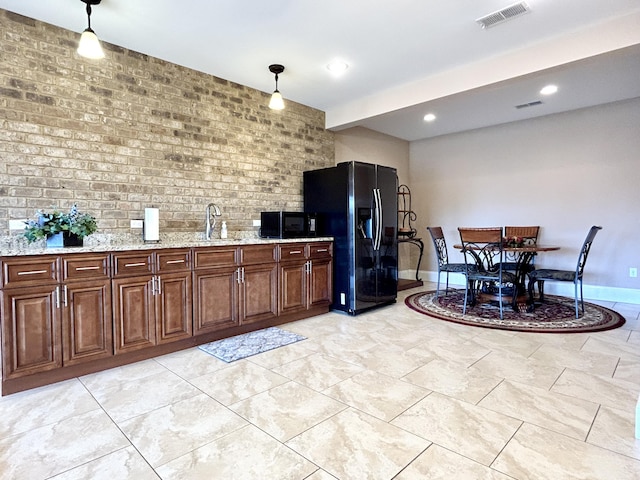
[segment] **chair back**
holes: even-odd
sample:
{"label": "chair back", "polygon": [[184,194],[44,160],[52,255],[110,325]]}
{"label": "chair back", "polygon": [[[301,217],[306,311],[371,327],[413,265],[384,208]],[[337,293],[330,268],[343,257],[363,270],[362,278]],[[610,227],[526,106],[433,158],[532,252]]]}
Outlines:
{"label": "chair back", "polygon": [[540,227],[538,226],[505,226],[504,235],[507,240],[511,239],[515,237],[522,239],[523,244],[529,246],[536,245]]}
{"label": "chair back", "polygon": [[467,228],[461,227],[458,228],[463,249],[467,271],[471,265],[481,271],[497,273],[501,268],[503,240],[502,235],[503,231],[501,227],[477,228]]}
{"label": "chair back", "polygon": [[438,226],[439,227],[426,227],[432,238],[433,242],[437,255],[439,267],[441,267],[448,264],[448,255],[446,243],[442,228]]}
{"label": "chair back", "polygon": [[590,230],[587,235],[580,252],[576,269],[576,279],[582,279],[583,273],[587,258],[593,241],[598,231],[603,228],[600,226],[592,226]]}

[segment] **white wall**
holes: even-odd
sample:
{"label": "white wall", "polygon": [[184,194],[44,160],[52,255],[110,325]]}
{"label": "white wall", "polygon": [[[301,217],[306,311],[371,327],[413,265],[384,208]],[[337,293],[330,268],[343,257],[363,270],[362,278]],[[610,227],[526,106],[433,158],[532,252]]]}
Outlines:
{"label": "white wall", "polygon": [[[590,226],[596,224],[604,227],[595,239],[585,271],[585,295],[594,298],[640,302],[640,278],[629,278],[629,267],[640,267],[640,98],[633,100],[414,142],[410,146],[410,182],[420,233],[429,225],[442,225],[446,235],[452,260],[462,260],[451,246],[459,240],[457,226],[541,225],[539,243],[560,245],[561,251],[541,254],[536,261],[538,267],[574,269],[579,249]],[[422,268],[427,271],[437,270],[432,244],[426,250]]]}

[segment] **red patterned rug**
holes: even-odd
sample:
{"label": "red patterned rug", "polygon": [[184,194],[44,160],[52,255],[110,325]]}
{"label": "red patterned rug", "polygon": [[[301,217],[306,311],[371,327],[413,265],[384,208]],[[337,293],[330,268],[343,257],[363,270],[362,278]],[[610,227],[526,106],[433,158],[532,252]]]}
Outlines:
{"label": "red patterned rug", "polygon": [[593,332],[612,329],[622,326],[626,321],[619,313],[601,306],[585,302],[584,308],[586,312],[579,319],[575,319],[574,299],[550,295],[545,295],[545,302],[537,306],[533,313],[516,312],[509,306],[503,306],[503,320],[500,319],[498,305],[483,303],[472,307],[468,306],[465,315],[462,315],[464,295],[464,290],[450,290],[447,296],[442,290],[437,300],[434,291],[423,292],[411,295],[405,299],[406,306],[416,311],[432,317],[461,324],[498,329],[530,332],[561,333]]}

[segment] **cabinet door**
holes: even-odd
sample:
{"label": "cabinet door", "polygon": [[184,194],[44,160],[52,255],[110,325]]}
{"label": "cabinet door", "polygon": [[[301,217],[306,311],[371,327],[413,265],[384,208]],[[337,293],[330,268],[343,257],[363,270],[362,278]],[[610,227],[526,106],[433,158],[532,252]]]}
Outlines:
{"label": "cabinet door", "polygon": [[113,324],[111,314],[111,285],[109,280],[94,280],[81,282],[70,282],[63,285],[62,320],[63,354],[63,362],[65,366],[102,358],[113,356],[113,341],[112,336]]}
{"label": "cabinet door", "polygon": [[332,261],[329,257],[329,259],[311,261],[311,266],[309,286],[309,307],[322,306],[327,306],[331,304],[332,298]]}
{"label": "cabinet door", "polygon": [[231,267],[193,271],[193,282],[194,305],[193,314],[193,327],[194,335],[201,333],[214,331],[239,325],[238,304],[238,293],[239,289],[237,273],[237,268]]}
{"label": "cabinet door", "polygon": [[3,370],[2,375],[4,380],[55,369],[62,366],[60,311],[57,305],[60,293],[59,286],[54,285],[35,287],[25,287],[18,289],[6,289],[0,293],[1,299],[1,312],[3,328],[2,339]]}
{"label": "cabinet door", "polygon": [[307,266],[307,262],[290,262],[280,264],[280,314],[287,314],[307,309],[308,297],[307,293],[308,289],[307,285],[308,281]]}
{"label": "cabinet door", "polygon": [[277,317],[278,303],[278,299],[277,264],[274,262],[265,264],[253,265],[241,267],[242,275],[241,283],[240,306],[241,324],[252,323]]}
{"label": "cabinet door", "polygon": [[144,276],[140,277],[120,278],[112,280],[113,300],[113,312],[115,332],[114,345],[116,354],[148,347],[156,345],[155,310],[155,305],[152,290],[151,276]]}
{"label": "cabinet door", "polygon": [[158,344],[190,337],[192,333],[191,273],[164,274],[156,278],[156,318],[157,340]]}

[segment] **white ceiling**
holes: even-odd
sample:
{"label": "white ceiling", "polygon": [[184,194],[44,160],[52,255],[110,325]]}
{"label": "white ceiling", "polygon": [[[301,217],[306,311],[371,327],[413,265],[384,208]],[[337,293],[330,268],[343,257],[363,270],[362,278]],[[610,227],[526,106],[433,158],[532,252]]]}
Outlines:
{"label": "white ceiling", "polygon": [[[280,75],[279,88],[286,99],[326,111],[328,128],[338,130],[357,125],[408,140],[414,140],[640,96],[640,0],[526,0],[531,12],[483,31],[474,20],[510,5],[516,0],[232,0],[227,2],[199,0],[104,0],[93,8],[92,26],[101,40],[268,92],[274,89],[274,79],[267,65],[281,62],[287,69]],[[80,33],[86,26],[85,4],[78,0],[0,0],[0,7]],[[333,59],[344,59],[351,67],[340,77],[333,76],[325,67]],[[538,92],[546,83],[556,83],[560,88],[555,96],[541,98]],[[516,105],[542,99],[542,105],[517,110]],[[427,111],[437,114],[437,121],[427,124],[421,119]]]}

